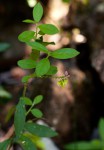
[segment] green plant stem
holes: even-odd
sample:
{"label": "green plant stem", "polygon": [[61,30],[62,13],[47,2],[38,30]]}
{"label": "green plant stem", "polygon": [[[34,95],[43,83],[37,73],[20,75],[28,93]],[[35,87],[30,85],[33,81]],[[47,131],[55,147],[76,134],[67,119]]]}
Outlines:
{"label": "green plant stem", "polygon": [[28,115],[32,108],[33,108],[34,104],[33,104],[26,113],[26,117]]}
{"label": "green plant stem", "polygon": [[38,32],[38,28],[36,23],[36,34],[35,41],[37,38]]}
{"label": "green plant stem", "polygon": [[29,83],[25,83],[24,86],[23,93],[23,97],[25,97],[28,84]]}

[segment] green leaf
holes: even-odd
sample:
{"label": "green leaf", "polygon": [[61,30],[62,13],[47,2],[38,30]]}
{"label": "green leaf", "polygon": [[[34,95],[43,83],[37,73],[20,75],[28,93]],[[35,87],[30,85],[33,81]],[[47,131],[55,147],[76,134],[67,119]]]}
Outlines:
{"label": "green leaf", "polygon": [[11,117],[13,117],[16,107],[14,106],[12,106],[9,110],[5,118],[5,123],[8,123],[10,121]]}
{"label": "green leaf", "polygon": [[55,66],[50,66],[50,68],[48,72],[47,71],[46,75],[52,75],[57,73],[57,67]]}
{"label": "green leaf", "polygon": [[37,150],[36,146],[35,145],[31,140],[31,139],[27,137],[22,135],[20,138],[20,142],[19,142],[23,149],[24,150]]}
{"label": "green leaf", "polygon": [[33,31],[25,31],[21,33],[21,35],[20,33],[18,37],[19,41],[24,42],[29,42],[32,38],[33,40],[35,32]]}
{"label": "green leaf", "polygon": [[26,116],[25,114],[26,114],[25,106],[23,101],[21,100],[20,99],[18,104],[17,104],[15,113],[14,118],[14,122],[15,132],[17,139],[19,138],[24,128]]}
{"label": "green leaf", "polygon": [[70,150],[92,150],[91,144],[92,143],[83,141],[81,142],[76,142],[68,144],[64,147],[65,149]]}
{"label": "green leaf", "polygon": [[11,139],[8,139],[2,142],[0,142],[0,150],[7,150],[8,147],[11,143]]}
{"label": "green leaf", "polygon": [[2,42],[4,43],[0,43],[0,52],[3,52],[7,50],[10,46],[10,44],[8,43]]}
{"label": "green leaf", "polygon": [[48,49],[44,46],[41,44],[37,42],[27,42],[27,45],[31,46],[34,51],[34,49],[45,53],[48,53]]}
{"label": "green leaf", "polygon": [[37,22],[38,23],[41,19],[43,15],[43,9],[41,4],[39,3],[38,3],[34,6],[33,13],[33,17],[36,23]]}
{"label": "green leaf", "polygon": [[35,97],[33,103],[33,105],[37,105],[38,104],[43,100],[43,96],[41,95],[39,95]]}
{"label": "green leaf", "polygon": [[40,137],[52,137],[57,136],[57,133],[53,130],[50,128],[46,126],[33,123],[26,123],[25,125],[25,129],[29,132],[36,135]]}
{"label": "green leaf", "polygon": [[46,34],[52,35],[58,33],[59,31],[56,26],[55,26],[51,24],[42,24],[38,26],[41,32],[45,33]]}
{"label": "green leaf", "polygon": [[49,58],[45,58],[41,60],[39,60],[41,61],[37,63],[36,68],[36,75],[39,76],[45,75],[48,71],[50,67],[50,63],[48,59]]}
{"label": "green leaf", "polygon": [[31,112],[33,115],[34,116],[38,118],[41,118],[43,115],[43,113],[38,109],[35,108],[31,110]]}
{"label": "green leaf", "polygon": [[76,50],[71,48],[61,48],[63,49],[59,49],[50,53],[50,56],[58,59],[65,59],[72,58],[78,55],[80,53]]}
{"label": "green leaf", "polygon": [[34,51],[33,49],[30,55],[30,59],[32,59],[36,61],[39,59],[40,53],[39,51],[34,49]]}
{"label": "green leaf", "polygon": [[24,103],[26,105],[32,105],[32,102],[30,98],[26,97],[20,97],[20,98]]}
{"label": "green leaf", "polygon": [[64,0],[62,1],[68,3],[72,1],[73,0]]}
{"label": "green leaf", "polygon": [[53,42],[38,42],[41,44],[45,46],[50,45],[55,45],[55,43]]}
{"label": "green leaf", "polygon": [[96,140],[92,140],[91,143],[91,150],[101,150],[103,145],[104,148],[104,144],[101,144],[103,143],[99,140],[95,139]]}
{"label": "green leaf", "polygon": [[11,99],[12,97],[11,93],[10,93],[7,91],[1,86],[0,87],[0,100],[3,99]]}
{"label": "green leaf", "polygon": [[22,83],[24,83],[28,82],[28,80],[32,77],[29,75],[25,75],[27,76],[22,77]]}
{"label": "green leaf", "polygon": [[102,117],[99,122],[98,128],[99,130],[99,134],[102,140],[104,141],[104,119]]}
{"label": "green leaf", "polygon": [[36,146],[38,148],[41,150],[45,150],[45,146],[41,138],[40,137],[35,135],[28,132],[25,132],[24,135],[25,136],[29,138]]}
{"label": "green leaf", "polygon": [[24,60],[19,60],[17,64],[18,64],[18,66],[24,69],[32,69],[36,67],[36,62],[34,60],[30,59],[22,59]]}
{"label": "green leaf", "polygon": [[22,22],[29,23],[35,23],[35,21],[34,20],[26,19],[27,20],[23,20]]}

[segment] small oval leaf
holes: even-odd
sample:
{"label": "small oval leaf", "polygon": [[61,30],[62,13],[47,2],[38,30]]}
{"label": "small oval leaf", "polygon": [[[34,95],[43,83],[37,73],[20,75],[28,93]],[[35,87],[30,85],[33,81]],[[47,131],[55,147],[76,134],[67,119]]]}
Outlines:
{"label": "small oval leaf", "polygon": [[30,59],[22,59],[24,60],[20,60],[17,62],[18,66],[22,68],[23,69],[32,69],[36,67],[36,62],[34,60]]}
{"label": "small oval leaf", "polygon": [[40,137],[52,137],[57,136],[57,133],[49,127],[46,126],[33,123],[26,123],[25,125],[25,129],[29,132],[36,135]]}
{"label": "small oval leaf", "polygon": [[22,22],[27,23],[35,23],[35,21],[34,20],[26,19],[27,20],[23,20]]}
{"label": "small oval leaf", "polygon": [[40,63],[39,61],[38,64],[36,66],[36,75],[39,76],[45,75],[48,71],[50,67],[50,63],[48,59],[49,58],[45,58],[41,60],[40,59]]}
{"label": "small oval leaf", "polygon": [[33,17],[35,21],[35,22],[39,22],[41,20],[43,13],[43,9],[41,4],[39,3],[37,3],[34,8],[33,11]]}
{"label": "small oval leaf", "polygon": [[27,45],[31,46],[34,52],[34,49],[45,53],[48,53],[48,49],[43,45],[37,42],[27,42]]}
{"label": "small oval leaf", "polygon": [[61,48],[63,49],[59,49],[50,53],[51,57],[53,57],[59,59],[65,59],[72,58],[78,55],[80,53],[76,50],[71,48]]}
{"label": "small oval leaf", "polygon": [[38,26],[41,32],[45,33],[46,34],[52,35],[58,33],[59,31],[57,27],[51,24],[42,24]]}
{"label": "small oval leaf", "polygon": [[33,105],[37,105],[38,104],[43,100],[43,96],[41,95],[39,95],[35,97],[33,103]]}
{"label": "small oval leaf", "polygon": [[32,105],[32,102],[30,98],[26,97],[20,97],[20,98],[24,103],[26,105]]}
{"label": "small oval leaf", "polygon": [[34,116],[37,118],[41,118],[43,115],[43,113],[38,109],[35,108],[31,110],[31,112],[33,115]]}
{"label": "small oval leaf", "polygon": [[24,83],[28,82],[28,80],[32,77],[29,75],[27,75],[22,78],[22,83]]}
{"label": "small oval leaf", "polygon": [[32,38],[33,40],[34,36],[35,32],[33,31],[25,31],[21,33],[18,37],[19,41],[24,42],[29,42]]}

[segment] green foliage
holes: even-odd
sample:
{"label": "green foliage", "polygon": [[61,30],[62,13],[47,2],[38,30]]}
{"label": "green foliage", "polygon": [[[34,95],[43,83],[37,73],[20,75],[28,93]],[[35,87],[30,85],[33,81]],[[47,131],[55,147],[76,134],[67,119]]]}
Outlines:
{"label": "green foliage", "polygon": [[2,142],[0,142],[0,150],[7,150],[8,147],[11,143],[11,139],[8,139]]}
{"label": "green foliage", "polygon": [[66,150],[104,150],[104,118],[101,118],[99,122],[99,125],[98,126],[100,139],[98,139],[100,140],[96,139],[89,141],[83,141],[75,142],[68,144],[64,147]]}
{"label": "green foliage", "polygon": [[53,75],[57,73],[57,67],[55,66],[50,66],[50,67],[47,73],[45,74],[48,75]]}
{"label": "green foliage", "polygon": [[22,97],[20,98],[24,103],[26,105],[30,105],[31,107],[32,103],[32,102],[30,98],[26,97]]}
{"label": "green foliage", "polygon": [[34,8],[33,11],[33,17],[36,23],[37,23],[41,20],[43,13],[43,8],[40,3],[37,3]]}
{"label": "green foliage", "polygon": [[21,33],[18,37],[18,39],[22,42],[27,42],[31,40],[32,39],[34,39],[34,36],[35,32],[33,31],[25,31]]}
{"label": "green foliage", "polygon": [[33,20],[27,19],[22,21],[25,23],[35,23],[35,21]]}
{"label": "green foliage", "polygon": [[68,3],[72,1],[73,0],[61,0],[64,2]]}
{"label": "green foliage", "polygon": [[49,53],[48,52],[47,48],[43,45],[37,42],[28,42],[27,45],[31,46],[34,52],[34,49],[45,53]]}
{"label": "green foliage", "polygon": [[[43,95],[37,95],[33,100],[29,98],[26,96],[26,92],[28,85],[29,80],[32,78],[37,78],[52,77],[58,79],[59,79],[59,83],[62,87],[66,85],[67,81],[67,76],[58,77],[55,75],[58,71],[57,67],[52,65],[50,61],[50,57],[61,59],[68,59],[76,56],[80,53],[74,49],[68,48],[63,48],[52,52],[48,50],[47,45],[52,44],[50,45],[55,45],[55,43],[53,42],[48,42],[43,40],[44,35],[47,34],[52,35],[58,33],[59,31],[56,26],[55,26],[51,24],[40,24],[39,26],[39,21],[40,21],[43,15],[43,8],[41,4],[37,3],[33,9],[33,18],[34,20],[27,19],[22,22],[28,23],[32,23],[36,25],[35,31],[25,31],[21,33],[18,37],[18,39],[26,44],[31,47],[31,51],[29,57],[26,59],[19,60],[17,63],[20,68],[25,69],[31,69],[32,73],[27,75],[22,78],[22,83],[24,83],[24,87],[23,94],[20,98],[19,102],[16,106],[16,108],[14,116],[14,132],[12,138],[13,136],[12,142],[11,140],[7,140],[1,143],[0,144],[0,149],[5,150],[7,149],[8,145],[12,146],[12,144],[16,143],[21,145],[21,147],[25,150],[37,150],[37,146],[36,141],[35,143],[33,139],[37,136],[40,140],[41,137],[52,137],[57,136],[57,133],[49,127],[48,126],[40,125],[36,123],[33,122],[34,118],[36,120],[42,117],[43,115],[42,111],[37,107],[39,103],[41,103],[43,99]],[[29,114],[33,114],[33,119],[28,120],[28,116]],[[45,59],[40,57],[41,53],[45,53]]]}
{"label": "green foliage", "polygon": [[36,62],[34,60],[30,59],[25,59],[23,60],[19,60],[18,62],[18,66],[24,69],[32,69],[36,67]]}
{"label": "green foliage", "polygon": [[72,58],[78,55],[80,53],[74,49],[70,48],[63,48],[58,50],[57,50],[50,53],[51,56],[58,59],[65,59]]}
{"label": "green foliage", "polygon": [[99,130],[99,134],[102,140],[104,141],[104,119],[102,119],[104,118],[100,119],[99,126],[98,124]]}
{"label": "green foliage", "polygon": [[40,137],[53,137],[57,135],[57,133],[49,127],[41,125],[34,123],[26,123],[25,125],[25,129],[29,132]]}
{"label": "green foliage", "polygon": [[25,106],[24,105],[24,101],[21,100],[21,98],[18,104],[17,104],[15,113],[14,120],[15,134],[17,139],[20,137],[24,128],[26,116],[25,114],[26,114]]}
{"label": "green foliage", "polygon": [[37,118],[42,118],[43,114],[40,110],[35,108],[36,109],[32,109],[31,112],[33,115],[34,116]]}
{"label": "green foliage", "polygon": [[48,58],[43,58],[45,59],[40,60],[40,62],[38,62],[37,66],[36,64],[36,71],[35,72],[37,76],[41,76],[46,74],[48,71],[50,67],[50,63]]}
{"label": "green foliage", "polygon": [[53,35],[54,34],[58,33],[60,31],[57,29],[58,28],[51,24],[42,24],[38,26],[40,30],[41,31],[45,34]]}
{"label": "green foliage", "polygon": [[4,103],[11,99],[12,97],[11,93],[10,93],[7,91],[1,86],[0,87],[0,103]]}
{"label": "green foliage", "polygon": [[33,105],[37,105],[38,104],[43,100],[43,96],[41,95],[39,95],[35,97],[33,103]]}
{"label": "green foliage", "polygon": [[37,150],[36,146],[35,145],[32,141],[33,140],[29,140],[31,139],[23,135],[22,134],[19,140],[21,141],[19,142],[23,149],[24,150]]}

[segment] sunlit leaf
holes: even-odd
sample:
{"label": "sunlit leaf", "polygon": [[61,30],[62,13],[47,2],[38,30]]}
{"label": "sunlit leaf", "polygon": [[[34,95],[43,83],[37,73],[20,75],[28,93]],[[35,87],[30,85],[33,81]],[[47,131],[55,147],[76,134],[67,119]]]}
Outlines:
{"label": "sunlit leaf", "polygon": [[40,3],[38,3],[34,6],[33,13],[33,17],[35,21],[35,22],[39,22],[41,19],[43,15],[43,8]]}
{"label": "sunlit leaf", "polygon": [[39,60],[41,61],[37,63],[36,68],[36,75],[39,76],[45,75],[48,71],[50,67],[50,63],[48,59],[49,58],[45,58],[41,60]]}
{"label": "sunlit leaf", "polygon": [[18,66],[24,69],[32,69],[36,67],[36,62],[34,60],[30,59],[22,59],[24,60],[19,60],[17,64],[18,64]]}
{"label": "sunlit leaf", "polygon": [[63,49],[59,49],[54,51],[50,53],[51,56],[58,59],[65,59],[72,58],[78,55],[80,53],[76,50],[71,48],[61,48]]}
{"label": "sunlit leaf", "polygon": [[46,126],[33,123],[26,123],[25,125],[25,129],[29,132],[36,135],[40,137],[52,137],[57,136],[57,133],[49,127]]}
{"label": "sunlit leaf", "polygon": [[56,26],[55,26],[51,24],[42,24],[38,26],[40,30],[41,31],[46,34],[49,34],[50,35],[58,33],[59,31]]}
{"label": "sunlit leaf", "polygon": [[27,42],[27,45],[31,46],[34,51],[34,49],[45,53],[48,53],[48,49],[43,45],[38,42]]}
{"label": "sunlit leaf", "polygon": [[24,42],[29,42],[32,38],[33,40],[35,32],[33,31],[25,31],[21,33],[21,35],[20,33],[18,37],[19,41]]}

